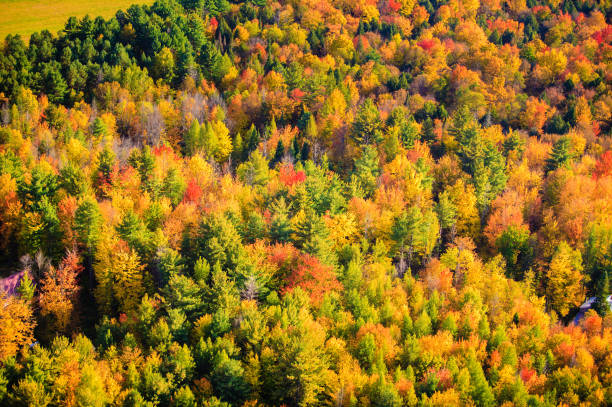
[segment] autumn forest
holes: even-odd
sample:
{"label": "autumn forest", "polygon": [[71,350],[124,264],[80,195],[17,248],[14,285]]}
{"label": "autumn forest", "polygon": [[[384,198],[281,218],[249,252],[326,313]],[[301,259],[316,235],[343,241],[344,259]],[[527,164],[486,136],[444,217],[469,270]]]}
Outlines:
{"label": "autumn forest", "polygon": [[0,406],[17,406],[251,407],[260,406],[518,406],[612,406],[612,24],[612,2],[599,0],[160,0],[151,5],[135,5],[110,17],[69,18],[61,31],[6,36],[0,49]]}

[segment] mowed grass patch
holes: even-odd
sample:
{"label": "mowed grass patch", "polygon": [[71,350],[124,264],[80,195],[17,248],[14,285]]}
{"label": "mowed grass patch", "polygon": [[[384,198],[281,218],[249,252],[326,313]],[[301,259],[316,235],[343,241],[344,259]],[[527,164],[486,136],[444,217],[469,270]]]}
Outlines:
{"label": "mowed grass patch", "polygon": [[93,19],[98,16],[106,18],[112,17],[120,9],[126,9],[133,4],[152,4],[154,0],[30,0],[0,0],[0,39],[3,40],[9,34],[20,34],[26,41],[32,33],[46,29],[55,34],[64,27],[67,19],[72,16],[81,17],[88,15]]}

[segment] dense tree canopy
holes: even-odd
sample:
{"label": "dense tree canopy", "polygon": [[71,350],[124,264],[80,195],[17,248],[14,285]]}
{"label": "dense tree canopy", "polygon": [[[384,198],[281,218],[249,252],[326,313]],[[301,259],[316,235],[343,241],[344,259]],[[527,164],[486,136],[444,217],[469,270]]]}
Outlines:
{"label": "dense tree canopy", "polygon": [[[159,0],[150,6],[133,6],[111,18],[70,18],[60,32],[7,37],[0,47],[0,269],[3,276],[22,276],[18,287],[0,295],[0,405],[135,406],[452,406],[607,406],[612,398],[612,316],[605,300],[612,290],[612,35],[610,2],[406,0],[363,1]],[[594,296],[593,309],[573,320],[581,303]]]}

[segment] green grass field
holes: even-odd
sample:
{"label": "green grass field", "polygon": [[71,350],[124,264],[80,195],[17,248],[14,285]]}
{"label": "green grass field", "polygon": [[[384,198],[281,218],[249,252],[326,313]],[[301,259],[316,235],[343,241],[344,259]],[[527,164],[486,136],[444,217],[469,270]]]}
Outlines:
{"label": "green grass field", "polygon": [[154,0],[33,0],[0,0],[0,39],[4,39],[9,34],[19,34],[27,39],[32,33],[46,29],[54,34],[63,28],[66,20],[71,16],[82,17],[88,14],[93,18],[100,16],[107,18],[112,16],[120,9],[126,9],[133,4],[152,4]]}

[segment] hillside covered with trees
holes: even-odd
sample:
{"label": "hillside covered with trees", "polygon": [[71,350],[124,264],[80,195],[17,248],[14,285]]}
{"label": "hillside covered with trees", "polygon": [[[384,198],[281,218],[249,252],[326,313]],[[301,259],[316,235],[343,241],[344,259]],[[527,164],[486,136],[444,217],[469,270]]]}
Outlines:
{"label": "hillside covered with trees", "polygon": [[[0,267],[5,277],[22,273],[19,286],[0,295],[0,406],[612,406],[612,318],[607,302],[612,274],[612,3],[600,0],[244,0],[159,0],[151,6],[133,6],[110,19],[70,18],[60,33],[38,32],[27,42],[9,34],[0,47]],[[593,309],[576,319],[579,305],[594,296]]]}

